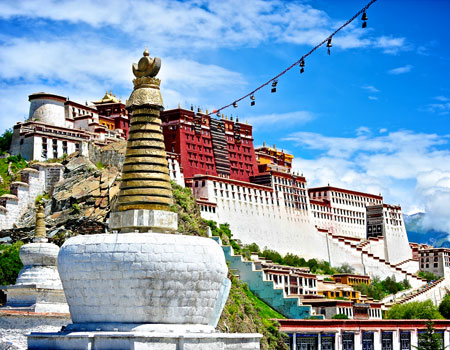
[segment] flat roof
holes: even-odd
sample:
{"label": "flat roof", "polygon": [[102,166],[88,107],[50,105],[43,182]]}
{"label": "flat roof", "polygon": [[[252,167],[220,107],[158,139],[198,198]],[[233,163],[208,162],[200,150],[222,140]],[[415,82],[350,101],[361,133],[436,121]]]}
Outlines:
{"label": "flat roof", "polygon": [[378,195],[374,195],[369,193],[365,193],[356,191],[339,188],[331,186],[322,186],[324,187],[319,187],[309,188],[308,190],[309,192],[328,191],[333,191],[362,196],[368,197],[381,200],[383,199],[383,197]]}
{"label": "flat roof", "polygon": [[[386,319],[364,320],[351,319],[347,320],[329,319],[322,320],[300,319],[278,319],[276,320],[280,325],[280,331],[285,332],[303,332],[307,333],[328,332],[337,332],[341,329],[350,331],[373,330],[381,329],[386,330],[397,330],[426,329],[425,322],[428,320],[403,320]],[[434,328],[438,330],[450,328],[450,320],[432,320],[434,324]]]}

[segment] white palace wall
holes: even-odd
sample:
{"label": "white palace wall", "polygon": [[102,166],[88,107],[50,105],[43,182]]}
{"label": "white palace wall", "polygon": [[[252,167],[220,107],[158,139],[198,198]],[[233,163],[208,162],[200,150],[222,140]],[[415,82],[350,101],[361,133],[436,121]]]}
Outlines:
{"label": "white palace wall", "polygon": [[30,206],[34,206],[35,199],[39,194],[48,193],[52,190],[55,184],[62,178],[63,168],[62,164],[52,163],[36,163],[31,166],[34,168],[26,168],[21,171],[21,182],[13,182],[10,189],[11,194],[7,194],[0,197],[0,229],[9,229],[13,228],[20,218]]}
{"label": "white palace wall", "polygon": [[385,223],[385,229],[386,255],[386,259],[392,263],[396,264],[412,258],[412,251],[409,245],[409,242],[404,224],[402,218],[401,220],[403,224],[400,226],[393,226]]}
{"label": "white palace wall", "polygon": [[[261,248],[267,247],[275,250],[282,254],[292,253],[300,255],[306,259],[313,258],[329,261],[326,234],[322,232],[318,232],[311,222],[308,211],[284,207],[282,196],[277,197],[281,204],[277,206],[272,204],[272,200],[277,201],[269,187],[260,186],[257,190],[266,193],[256,199],[250,199],[250,195],[255,198],[254,189],[243,182],[239,184],[235,182],[235,190],[234,198],[228,193],[232,191],[221,191],[218,185],[221,181],[218,179],[213,181],[211,180],[199,181],[199,186],[193,188],[195,198],[217,205],[214,213],[204,209],[208,206],[201,206],[203,217],[214,220],[219,224],[228,223],[235,238],[246,244],[256,243]],[[271,198],[268,203],[266,199]],[[216,181],[216,187],[213,186]],[[239,200],[238,193],[241,196]]]}
{"label": "white palace wall", "polygon": [[[327,261],[333,266],[348,264],[354,268],[356,273],[385,278],[389,276],[395,276],[397,282],[407,278],[413,287],[421,286],[424,282],[410,274],[418,272],[418,261],[405,261],[400,269],[389,262],[386,255],[387,247],[391,245],[400,244],[394,239],[396,235],[388,235],[386,240],[382,237],[361,240],[336,236],[325,230],[314,227],[308,210],[301,210],[285,207],[283,197],[278,196],[279,205],[274,205],[277,199],[274,192],[269,187],[213,177],[195,178],[192,190],[200,205],[202,217],[209,220],[215,220],[218,224],[228,223],[235,239],[239,239],[244,244],[256,243],[261,248],[267,247],[275,250],[282,254],[293,253],[308,259],[313,258]],[[413,255],[404,248],[405,242],[400,242],[404,247],[397,247],[400,251],[405,250],[404,254],[399,257],[395,261],[411,259]]]}

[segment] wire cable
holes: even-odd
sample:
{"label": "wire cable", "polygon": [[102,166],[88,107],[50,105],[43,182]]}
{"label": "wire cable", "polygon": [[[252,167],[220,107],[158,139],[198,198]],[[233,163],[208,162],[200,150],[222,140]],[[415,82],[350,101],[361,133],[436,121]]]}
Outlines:
{"label": "wire cable", "polygon": [[351,18],[337,29],[330,35],[291,65],[277,75],[261,85],[247,94],[220,108],[212,112],[205,115],[211,116],[218,113],[223,110],[228,108],[241,101],[255,94],[255,93],[271,83],[277,80],[293,68],[298,65],[319,48],[328,42],[328,40],[332,38],[340,31],[347,26],[352,22],[360,15],[366,11],[376,0],[372,0],[366,5]]}

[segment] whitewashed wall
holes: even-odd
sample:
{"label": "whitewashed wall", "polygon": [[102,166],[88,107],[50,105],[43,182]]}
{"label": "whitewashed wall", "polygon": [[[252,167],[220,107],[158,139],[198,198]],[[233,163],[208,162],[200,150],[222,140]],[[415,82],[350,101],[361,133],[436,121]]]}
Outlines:
{"label": "whitewashed wall", "polygon": [[37,163],[33,165],[33,169],[27,168],[22,170],[21,173],[23,182],[16,182],[11,184],[11,194],[0,197],[0,205],[5,209],[0,209],[0,229],[9,229],[13,227],[28,208],[34,206],[36,197],[41,194],[50,192],[56,183],[62,178],[63,172],[63,167],[61,164]]}

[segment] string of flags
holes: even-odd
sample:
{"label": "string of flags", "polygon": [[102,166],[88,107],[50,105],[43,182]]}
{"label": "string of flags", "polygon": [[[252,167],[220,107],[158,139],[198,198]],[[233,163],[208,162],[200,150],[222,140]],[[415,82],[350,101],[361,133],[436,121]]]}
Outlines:
{"label": "string of flags", "polygon": [[372,0],[360,10],[351,18],[320,43],[313,48],[290,66],[277,75],[247,94],[226,105],[207,114],[207,115],[211,116],[215,115],[220,118],[222,110],[226,109],[232,106],[237,109],[238,103],[245,99],[250,98],[250,106],[255,106],[256,102],[255,93],[271,83],[271,93],[275,93],[277,90],[278,79],[296,66],[300,66],[300,74],[305,73],[305,59],[322,46],[326,44],[328,55],[331,55],[332,42],[332,38],[340,31],[361,15],[362,27],[366,29],[368,17],[366,12],[371,5],[378,0]]}

